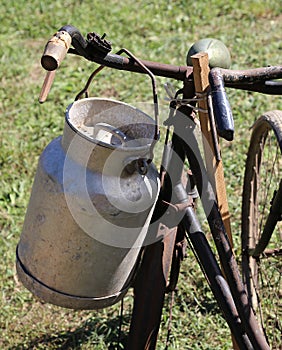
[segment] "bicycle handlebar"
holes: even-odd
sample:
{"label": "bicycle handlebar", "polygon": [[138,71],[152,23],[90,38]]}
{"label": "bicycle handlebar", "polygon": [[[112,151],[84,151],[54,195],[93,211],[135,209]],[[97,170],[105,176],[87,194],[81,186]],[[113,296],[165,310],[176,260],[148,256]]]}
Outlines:
{"label": "bicycle handlebar", "polygon": [[[282,78],[282,66],[244,70],[234,70],[218,68],[212,68],[210,72],[209,76],[213,105],[213,109],[217,125],[219,135],[226,139],[231,141],[233,139],[234,127],[233,119],[231,110],[225,90],[225,87],[271,94],[282,95],[282,83],[270,81]],[[48,42],[45,48],[41,61],[42,67],[49,71],[57,70],[67,52],[79,55],[98,64],[112,68],[140,73],[144,73],[144,70],[129,57],[125,57],[117,54],[110,53],[112,44],[95,33],[89,33],[86,40],[75,26],[67,25],[61,28]],[[186,87],[194,90],[193,76],[193,68],[189,66],[177,66],[149,61],[140,60],[144,66],[148,68],[154,75],[176,79],[174,80],[186,81]],[[70,48],[71,44],[75,49]]]}
{"label": "bicycle handlebar", "polygon": [[[57,69],[65,56],[67,52],[79,55],[90,61],[112,68],[141,73],[145,73],[138,64],[127,57],[110,53],[111,48],[111,44],[106,40],[95,33],[89,33],[86,41],[77,28],[71,25],[67,25],[62,27],[48,42],[45,48],[41,61],[42,67],[49,71]],[[246,70],[234,70],[218,68],[211,69],[211,83],[222,77],[222,83],[227,87],[256,91],[268,94],[282,94],[282,83],[273,84],[269,80],[282,78],[282,66],[270,67]],[[192,74],[193,68],[189,66],[179,66],[143,60],[140,61],[155,75],[183,81]],[[75,49],[70,48],[71,44]]]}

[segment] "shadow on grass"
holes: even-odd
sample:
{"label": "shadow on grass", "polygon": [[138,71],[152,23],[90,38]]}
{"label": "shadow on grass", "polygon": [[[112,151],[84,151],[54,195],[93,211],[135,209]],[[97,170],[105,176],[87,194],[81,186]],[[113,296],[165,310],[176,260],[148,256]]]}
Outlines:
{"label": "shadow on grass", "polygon": [[[36,337],[24,343],[9,348],[9,350],[46,349],[60,349],[64,350],[77,349],[81,349],[82,345],[88,343],[94,350],[99,344],[100,347],[106,344],[108,350],[120,350],[125,348],[127,334],[123,331],[120,331],[120,316],[109,320],[101,320],[101,318],[95,318],[91,317],[80,327],[73,330],[49,334],[45,334],[39,337]],[[130,317],[124,314],[123,319],[123,325],[128,323]]]}

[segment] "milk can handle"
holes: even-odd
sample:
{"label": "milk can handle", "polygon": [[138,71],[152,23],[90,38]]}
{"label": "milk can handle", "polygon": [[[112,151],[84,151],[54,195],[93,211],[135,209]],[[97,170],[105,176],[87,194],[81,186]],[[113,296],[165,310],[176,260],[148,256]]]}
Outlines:
{"label": "milk can handle", "polygon": [[[147,173],[148,167],[148,160],[144,158],[132,157],[126,159],[125,164],[126,166],[126,170],[130,173],[131,173],[136,170],[137,170],[140,175],[144,175]],[[97,136],[100,130],[101,130],[105,131],[109,133],[120,141],[122,146],[125,146],[126,142],[130,141],[126,135],[119,129],[109,124],[100,122],[102,123],[97,123],[95,126],[96,132],[95,132]]]}
{"label": "milk can handle", "polygon": [[[109,133],[118,139],[121,143],[124,146],[126,142],[128,139],[126,135],[119,129],[109,124],[100,122],[102,123],[97,123],[94,128],[96,132],[96,136],[100,130],[103,130]],[[94,136],[95,138],[95,135]]]}
{"label": "milk can handle", "polygon": [[[153,141],[151,145],[150,152],[150,159],[146,162],[149,163],[152,161],[153,157],[153,149],[157,141],[158,141],[160,132],[159,131],[159,114],[158,101],[156,80],[155,77],[151,71],[136,57],[129,51],[124,48],[120,50],[115,54],[120,55],[121,53],[125,53],[143,69],[143,71],[149,75],[151,79],[152,84],[153,96],[154,105],[155,127],[155,132]],[[105,66],[101,65],[91,74],[85,86],[77,95],[75,99],[75,101],[76,101],[81,98],[81,97],[84,93],[88,98],[88,89],[93,79]]]}

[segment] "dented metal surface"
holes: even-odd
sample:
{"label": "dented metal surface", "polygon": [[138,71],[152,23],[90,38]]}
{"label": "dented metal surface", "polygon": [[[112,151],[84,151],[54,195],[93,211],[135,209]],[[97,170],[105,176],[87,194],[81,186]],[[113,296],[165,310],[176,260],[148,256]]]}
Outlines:
{"label": "dented metal surface", "polygon": [[[27,288],[46,301],[60,306],[78,309],[99,308],[108,306],[118,301],[130,287],[144,242],[159,190],[158,172],[153,164],[148,164],[146,174],[141,175],[136,168],[128,173],[127,166],[150,155],[150,144],[153,140],[155,124],[153,120],[142,112],[126,104],[110,100],[90,98],[73,103],[67,111],[63,136],[52,141],[46,148],[40,158],[23,229],[17,251],[17,268],[20,279]],[[128,139],[123,142],[112,129],[94,129],[102,121],[111,124],[113,128],[122,130]]]}

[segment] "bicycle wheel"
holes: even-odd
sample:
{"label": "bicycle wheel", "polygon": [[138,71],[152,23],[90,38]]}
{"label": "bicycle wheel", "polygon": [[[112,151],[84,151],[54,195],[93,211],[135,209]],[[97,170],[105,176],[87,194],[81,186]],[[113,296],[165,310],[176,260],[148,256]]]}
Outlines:
{"label": "bicycle wheel", "polygon": [[[281,349],[281,327],[282,311],[281,307],[282,285],[281,270],[282,272],[281,253],[282,226],[281,221],[282,185],[282,111],[271,111],[260,117],[253,128],[246,164],[243,192],[242,217],[242,270],[243,280],[248,293],[249,300],[269,344],[272,349]],[[276,209],[272,204],[276,201]]]}

